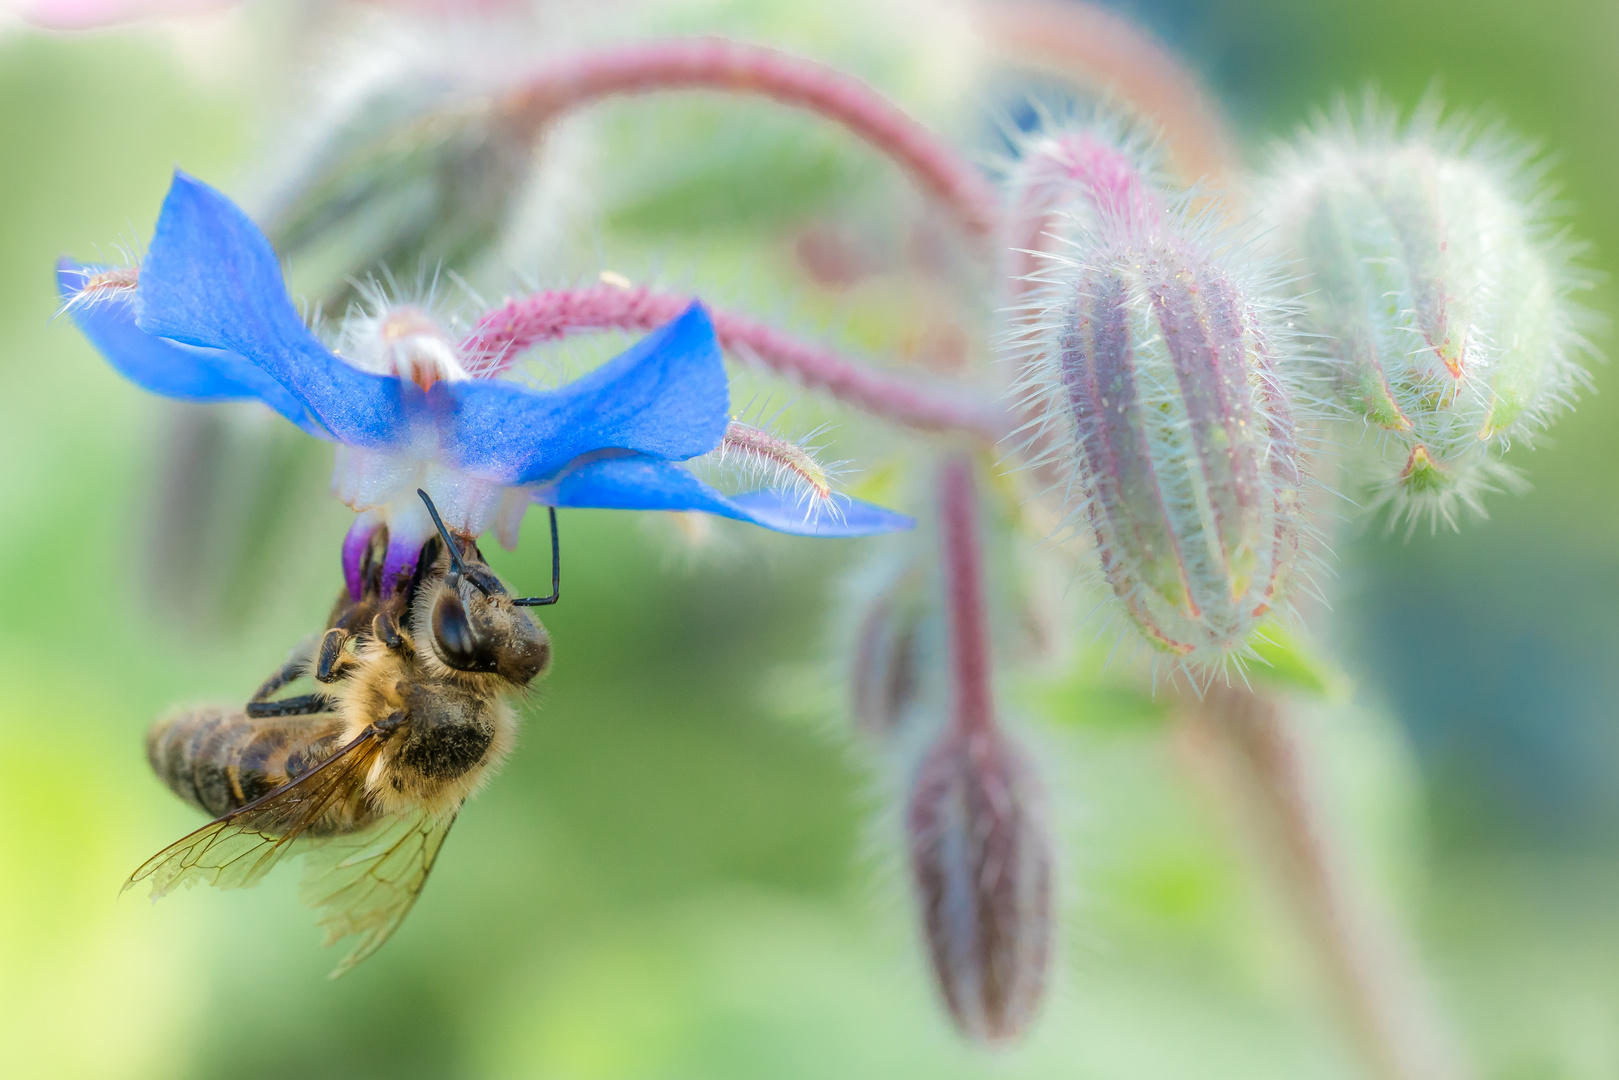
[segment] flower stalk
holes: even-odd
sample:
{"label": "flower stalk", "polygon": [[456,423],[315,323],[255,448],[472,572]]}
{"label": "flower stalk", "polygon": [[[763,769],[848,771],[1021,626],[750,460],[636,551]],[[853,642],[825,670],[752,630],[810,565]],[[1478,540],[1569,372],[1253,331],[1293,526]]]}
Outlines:
{"label": "flower stalk", "polygon": [[[724,351],[810,389],[821,391],[868,413],[917,430],[939,433],[964,432],[992,444],[1011,429],[1010,415],[997,404],[871,368],[828,349],[802,341],[755,319],[711,308],[716,337]],[[470,371],[496,374],[528,348],[577,334],[605,330],[645,331],[660,325],[689,305],[692,299],[639,286],[626,288],[616,284],[601,284],[582,288],[547,290],[507,301],[481,317],[460,348]]]}
{"label": "flower stalk", "polygon": [[574,109],[611,97],[662,91],[705,90],[759,96],[819,115],[839,124],[898,163],[921,187],[952,213],[967,234],[982,240],[991,236],[999,223],[998,194],[969,161],[864,81],[829,67],[778,50],[715,38],[695,38],[640,43],[572,57],[527,78],[504,104],[511,113],[537,128]]}
{"label": "flower stalk", "polygon": [[1309,744],[1276,700],[1248,687],[1215,684],[1200,701],[1188,703],[1184,719],[1193,744],[1211,751],[1222,779],[1235,788],[1236,813],[1245,832],[1253,836],[1284,887],[1341,1014],[1368,1064],[1381,1080],[1467,1080],[1475,1074],[1458,1049],[1408,941],[1388,914],[1375,904],[1347,856],[1328,807],[1323,804],[1323,786]]}
{"label": "flower stalk", "polygon": [[995,727],[989,631],[985,602],[984,563],[978,502],[969,461],[955,457],[945,464],[940,479],[940,541],[948,611],[949,654],[955,687],[949,723],[958,734],[969,735],[988,731]]}

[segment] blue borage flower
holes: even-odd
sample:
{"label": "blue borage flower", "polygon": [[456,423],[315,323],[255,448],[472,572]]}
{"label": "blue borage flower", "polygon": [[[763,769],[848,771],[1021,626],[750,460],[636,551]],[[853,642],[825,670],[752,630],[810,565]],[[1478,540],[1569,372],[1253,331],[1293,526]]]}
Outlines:
{"label": "blue borage flower", "polygon": [[[258,399],[313,436],[338,443],[333,491],[360,514],[344,545],[345,570],[355,585],[360,555],[378,527],[390,529],[384,582],[408,572],[433,526],[414,490],[428,490],[450,528],[474,538],[492,527],[510,547],[527,505],[706,512],[801,536],[849,537],[910,528],[908,517],[835,493],[817,513],[807,513],[793,492],[762,490],[727,496],[678,463],[717,450],[728,427],[727,378],[708,315],[699,303],[595,371],[553,392],[538,391],[506,380],[470,377],[454,360],[453,345],[440,341],[426,364],[390,356],[339,357],[311,334],[287,294],[278,260],[266,237],[238,207],[206,184],[177,171],[139,271],[113,272],[64,260],[58,266],[59,289],[76,324],[117,371],[151,392],[191,402]],[[422,330],[408,325],[384,328],[405,340]]]}

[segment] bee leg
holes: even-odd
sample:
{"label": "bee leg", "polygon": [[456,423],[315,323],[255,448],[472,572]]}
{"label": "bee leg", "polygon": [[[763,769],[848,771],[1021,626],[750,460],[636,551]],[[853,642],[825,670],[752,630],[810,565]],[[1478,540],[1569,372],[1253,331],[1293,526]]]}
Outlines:
{"label": "bee leg", "polygon": [[249,702],[245,709],[247,716],[255,718],[298,716],[329,712],[336,708],[336,701],[325,694],[311,693],[272,701],[257,701]]}
{"label": "bee leg", "polygon": [[372,633],[375,639],[381,642],[388,648],[395,651],[408,651],[412,649],[412,643],[407,633],[402,629],[395,614],[386,611],[377,614],[372,621]]}
{"label": "bee leg", "polygon": [[249,700],[254,703],[263,702],[278,690],[297,679],[302,675],[307,664],[307,657],[299,655],[290,659],[279,669],[266,679]]}
{"label": "bee leg", "polygon": [[324,694],[307,694],[273,701],[269,700],[272,694],[302,676],[307,666],[307,657],[298,655],[290,659],[261,685],[246,705],[244,710],[249,717],[257,718],[306,715],[330,711],[336,704]]}
{"label": "bee leg", "polygon": [[317,681],[324,683],[336,682],[344,678],[353,662],[343,649],[350,636],[347,631],[335,627],[326,631],[317,650],[314,676]]}

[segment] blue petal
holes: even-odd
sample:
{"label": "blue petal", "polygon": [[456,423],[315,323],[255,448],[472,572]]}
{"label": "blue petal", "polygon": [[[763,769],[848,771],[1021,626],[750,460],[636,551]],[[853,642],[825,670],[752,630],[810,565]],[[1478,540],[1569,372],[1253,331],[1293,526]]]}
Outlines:
{"label": "blue petal", "polygon": [[341,442],[364,446],[390,446],[410,433],[402,381],[361,371],[332,354],[310,333],[286,293],[278,260],[265,236],[243,212],[215,189],[177,171],[160,215],[152,244],[142,262],[135,323],[144,332],[186,344],[238,353],[266,372]]}
{"label": "blue petal", "polygon": [[188,344],[238,353],[267,373],[340,441],[363,446],[394,446],[411,438],[434,435],[444,462],[485,479],[516,485],[554,477],[577,456],[606,448],[681,460],[713,450],[726,428],[729,398],[722,358],[706,313],[698,305],[599,369],[555,392],[541,392],[499,379],[436,384],[426,393],[398,378],[362,372],[325,349],[306,328],[287,295],[275,254],[260,230],[221,193],[177,171],[141,272],[135,325],[150,334]]}
{"label": "blue petal", "polygon": [[[262,400],[309,433],[326,439],[331,437],[289,392],[252,363],[232,352],[186,345],[149,335],[136,327],[133,305],[126,300],[112,300],[74,306],[70,315],[83,334],[122,375],[149,391],[175,399],[202,402],[251,399]],[[95,268],[82,267],[66,259],[59,261],[57,271],[59,291],[64,301],[72,301]]]}
{"label": "blue petal", "polygon": [[438,414],[441,436],[450,463],[477,475],[515,485],[547,480],[575,457],[602,449],[628,450],[655,458],[680,460],[707,453],[718,446],[727,427],[729,395],[722,357],[707,313],[695,302],[681,315],[606,364],[554,393],[544,394],[502,381],[475,381],[435,384],[428,397]]}
{"label": "blue petal", "polygon": [[760,490],[727,497],[680,465],[644,457],[631,456],[597,459],[576,467],[556,482],[534,493],[535,502],[559,507],[683,511],[700,511],[754,524],[785,533],[826,538],[860,536],[899,531],[914,527],[914,519],[840,494],[833,494],[834,509],[823,508],[811,521],[802,503],[788,491]]}

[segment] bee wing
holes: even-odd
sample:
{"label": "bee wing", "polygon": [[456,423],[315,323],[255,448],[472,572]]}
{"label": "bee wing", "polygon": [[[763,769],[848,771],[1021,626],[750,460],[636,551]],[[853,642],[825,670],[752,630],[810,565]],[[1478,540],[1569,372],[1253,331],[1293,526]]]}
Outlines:
{"label": "bee wing", "polygon": [[154,900],[182,886],[205,882],[225,889],[253,886],[282,858],[300,849],[295,844],[326,811],[363,791],[364,780],[381,742],[374,729],[369,728],[310,772],[211,822],[157,853],[138,868],[122,887],[126,890],[141,881],[151,879]]}
{"label": "bee wing", "polygon": [[395,931],[414,905],[457,814],[453,811],[439,816],[425,812],[390,817],[359,833],[328,838],[308,853],[299,897],[320,913],[319,923],[327,932],[326,946],[350,935],[359,935],[359,941],[329,977],[336,978],[375,952]]}

